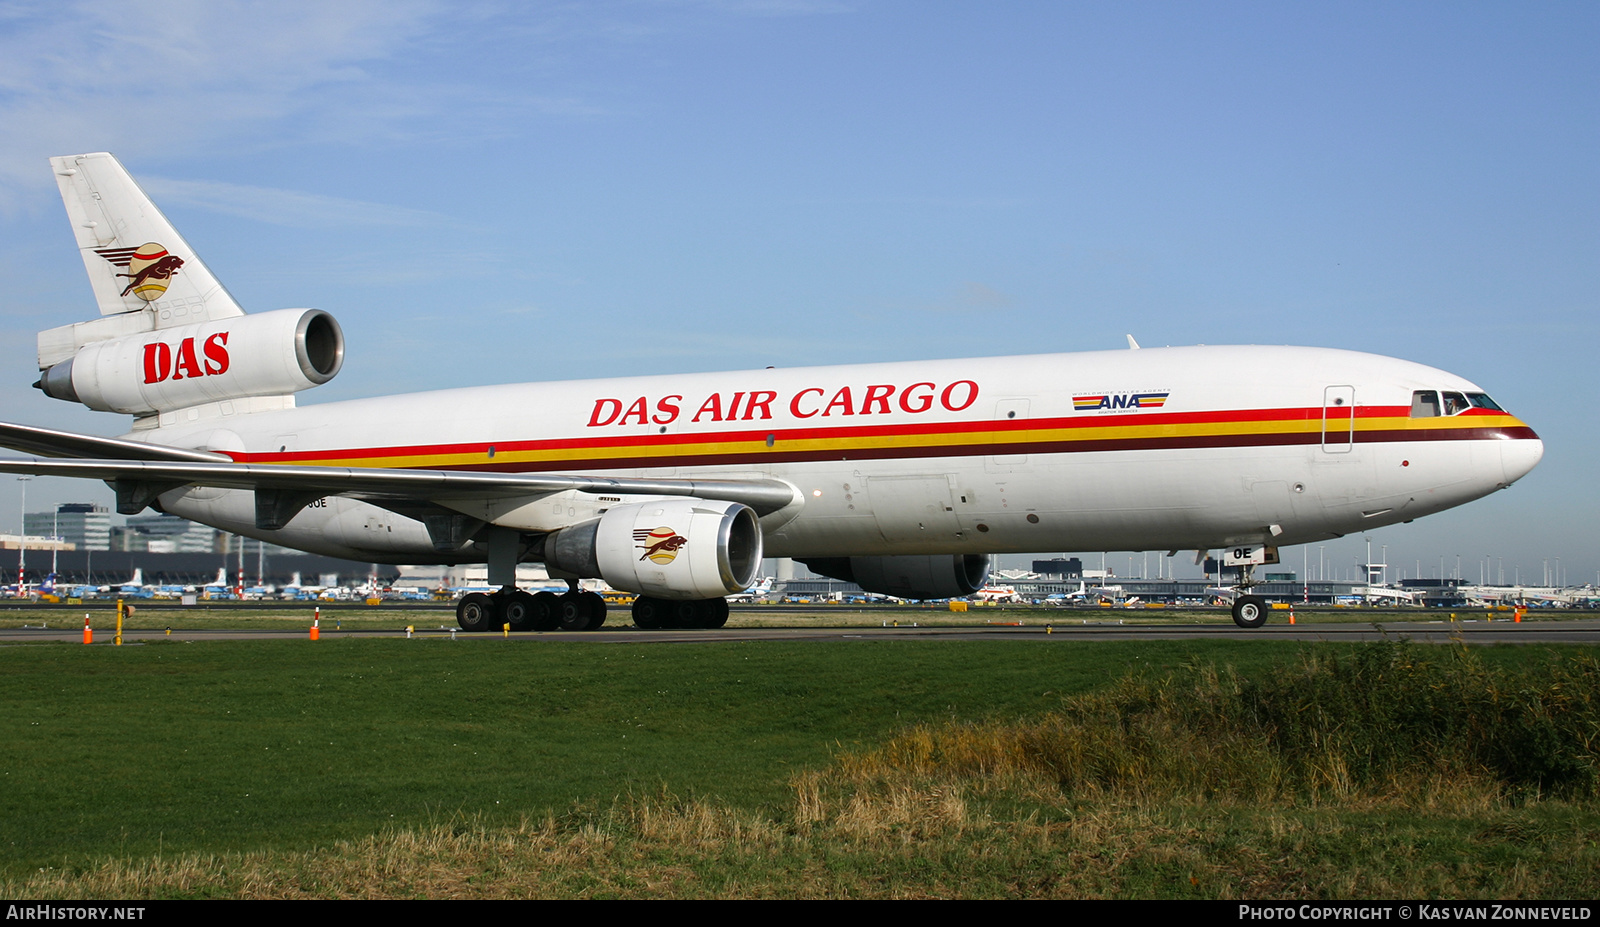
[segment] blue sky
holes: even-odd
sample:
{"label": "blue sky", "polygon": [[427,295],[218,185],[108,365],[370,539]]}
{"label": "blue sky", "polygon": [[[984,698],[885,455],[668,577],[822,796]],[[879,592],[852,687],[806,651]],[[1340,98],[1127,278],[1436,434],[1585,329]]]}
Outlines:
{"label": "blue sky", "polygon": [[[1288,343],[1370,350],[1439,366],[1475,380],[1546,438],[1545,462],[1513,489],[1458,510],[1372,534],[1398,568],[1476,572],[1486,555],[1537,579],[1556,556],[1573,581],[1594,580],[1600,563],[1595,456],[1600,137],[1600,7],[1590,3],[948,3],[725,0],[721,2],[212,4],[14,3],[0,2],[0,370],[4,419],[115,434],[124,424],[33,392],[35,332],[94,312],[46,157],[110,149],[131,169],[248,310],[312,305],[335,313],[351,342],[344,373],[303,402],[457,385],[624,374],[1122,347],[1128,331],[1145,344]],[[34,480],[28,505],[84,498],[83,484]],[[0,485],[0,530],[15,530],[18,486]],[[1352,538],[1323,552],[1345,570],[1366,553]]]}

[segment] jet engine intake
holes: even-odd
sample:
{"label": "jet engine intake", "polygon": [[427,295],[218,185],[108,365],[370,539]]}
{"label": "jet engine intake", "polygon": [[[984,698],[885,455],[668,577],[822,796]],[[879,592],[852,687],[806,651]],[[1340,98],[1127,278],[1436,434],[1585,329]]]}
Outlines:
{"label": "jet engine intake", "polygon": [[79,402],[94,410],[144,415],[198,406],[208,402],[290,394],[330,381],[341,368],[345,345],[340,327],[330,314],[316,309],[288,309],[164,329],[84,345],[74,356],[45,370],[36,386],[53,398]]}
{"label": "jet engine intake", "polygon": [[988,555],[923,555],[822,558],[801,560],[807,567],[819,574],[858,584],[865,591],[907,599],[944,599],[969,595],[983,588],[989,574],[990,560]]}
{"label": "jet engine intake", "polygon": [[544,554],[546,565],[577,576],[598,576],[617,589],[664,599],[691,600],[715,598],[742,591],[754,583],[762,557],[763,537],[755,511],[741,503],[684,498],[614,506],[596,520],[550,533],[545,539]]}

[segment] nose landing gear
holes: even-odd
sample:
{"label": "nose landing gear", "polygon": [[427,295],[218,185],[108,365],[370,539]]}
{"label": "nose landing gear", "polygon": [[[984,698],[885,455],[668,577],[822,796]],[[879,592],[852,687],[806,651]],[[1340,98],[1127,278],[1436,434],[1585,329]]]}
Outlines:
{"label": "nose landing gear", "polygon": [[1250,595],[1241,595],[1236,598],[1232,606],[1232,618],[1239,627],[1249,629],[1258,628],[1265,624],[1267,613],[1267,603],[1261,597]]}
{"label": "nose landing gear", "polygon": [[[1248,594],[1239,594],[1234,599],[1231,610],[1233,619],[1237,626],[1247,629],[1258,628],[1265,624],[1269,605],[1262,597]],[[1258,583],[1252,579],[1254,564],[1244,563],[1241,567],[1241,576],[1237,588],[1243,593]]]}

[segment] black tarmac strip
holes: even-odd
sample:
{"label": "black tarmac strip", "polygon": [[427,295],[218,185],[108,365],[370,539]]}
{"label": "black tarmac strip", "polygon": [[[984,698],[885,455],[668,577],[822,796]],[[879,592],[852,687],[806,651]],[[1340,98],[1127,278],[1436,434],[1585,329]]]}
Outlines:
{"label": "black tarmac strip", "polygon": [[[402,638],[488,642],[691,643],[781,641],[908,640],[1007,641],[1053,643],[1094,641],[1211,639],[1350,642],[1402,639],[1425,643],[1505,644],[1600,644],[1600,618],[1553,622],[1471,621],[1394,622],[1374,624],[1300,622],[1296,625],[1274,624],[1251,630],[1216,624],[1133,625],[1072,621],[1030,623],[1026,626],[725,628],[716,630],[642,630],[627,625],[586,632],[496,632],[471,634],[442,625],[416,626],[414,631],[320,629],[322,640]],[[125,644],[159,640],[205,641],[307,639],[308,630],[213,629],[129,630],[122,635]],[[82,626],[0,629],[0,645],[30,642],[82,642]],[[93,646],[113,646],[113,631],[96,627]]]}

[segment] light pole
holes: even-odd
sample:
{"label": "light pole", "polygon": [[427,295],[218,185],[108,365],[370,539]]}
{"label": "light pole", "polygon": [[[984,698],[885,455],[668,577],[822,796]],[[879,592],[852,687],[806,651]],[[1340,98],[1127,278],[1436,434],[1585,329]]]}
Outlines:
{"label": "light pole", "polygon": [[19,597],[24,594],[26,537],[26,483],[31,480],[31,476],[18,476],[18,480],[21,484],[21,526],[19,536],[19,565],[17,591]]}

